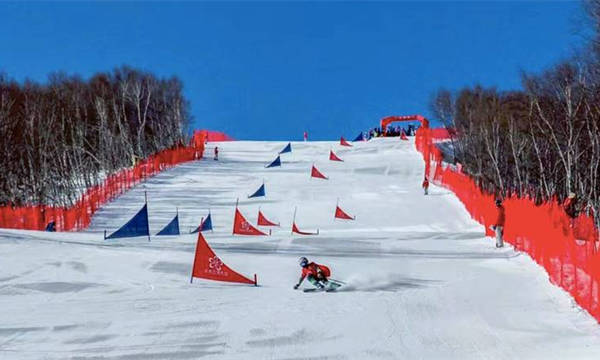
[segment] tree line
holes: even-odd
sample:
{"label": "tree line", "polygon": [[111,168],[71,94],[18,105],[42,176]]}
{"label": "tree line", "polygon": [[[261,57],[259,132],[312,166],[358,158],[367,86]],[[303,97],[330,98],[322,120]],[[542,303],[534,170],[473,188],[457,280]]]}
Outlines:
{"label": "tree line", "polygon": [[505,91],[477,86],[464,88],[454,92],[441,88],[431,97],[430,110],[452,133],[451,140],[455,158],[482,188],[499,196],[529,196],[539,203],[554,200],[562,201],[572,192],[578,199],[578,211],[595,215],[596,226],[600,225],[600,0],[585,1],[585,7],[595,33],[588,44],[582,52],[538,74],[522,73],[522,90]]}
{"label": "tree line", "polygon": [[104,177],[123,168],[133,166],[136,162],[164,149],[176,147],[185,143],[190,119],[188,102],[183,95],[183,85],[177,77],[159,78],[151,73],[124,66],[109,72],[98,73],[87,80],[62,73],[51,74],[47,82],[43,84],[28,80],[19,83],[0,73],[0,167],[0,206],[11,204],[15,206],[43,204],[68,206],[74,203],[85,189],[100,182]]}

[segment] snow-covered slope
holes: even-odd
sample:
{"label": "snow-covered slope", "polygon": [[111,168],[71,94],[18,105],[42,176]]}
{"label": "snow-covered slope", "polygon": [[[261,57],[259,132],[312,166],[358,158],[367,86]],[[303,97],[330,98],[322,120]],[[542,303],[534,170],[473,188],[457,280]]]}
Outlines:
{"label": "snow-covered slope", "polygon": [[[566,294],[549,283],[543,270],[526,257],[509,248],[498,250],[450,192],[433,186],[428,197],[421,193],[423,163],[412,142],[380,138],[345,149],[332,142],[293,143],[293,154],[282,154],[282,168],[264,168],[284,146],[284,142],[219,142],[221,160],[186,163],[153,178],[98,211],[88,232],[51,234],[31,231],[0,230],[0,359],[504,359],[596,359],[600,357],[600,331],[594,320],[576,307]],[[179,211],[182,231],[190,231],[211,210],[215,232],[205,234],[210,245],[229,266],[248,276],[258,273],[259,287],[196,280],[190,285],[189,280],[196,236],[139,238],[102,241],[103,230],[114,231],[143,205],[145,189],[148,194],[151,233],[155,233]],[[332,277],[349,283],[337,293],[305,293],[291,289],[300,275],[299,255],[331,267]],[[268,218],[282,223],[270,237],[231,236],[235,199],[240,198],[240,210],[255,223],[259,206]],[[320,229],[319,236],[291,236],[290,229],[294,208],[298,208],[296,221],[302,230]],[[333,221],[337,198],[342,208],[356,217],[356,221]],[[267,198],[246,199],[265,180]],[[310,179],[312,162],[331,180]],[[329,149],[334,149],[345,163],[328,162]]]}

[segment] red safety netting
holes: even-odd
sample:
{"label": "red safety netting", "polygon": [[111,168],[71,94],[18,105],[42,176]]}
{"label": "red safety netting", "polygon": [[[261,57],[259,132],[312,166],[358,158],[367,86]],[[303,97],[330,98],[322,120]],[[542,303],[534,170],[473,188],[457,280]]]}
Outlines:
{"label": "red safety netting", "polygon": [[213,142],[227,141],[231,141],[235,140],[226,134],[221,132],[206,130],[195,130],[194,133],[193,138],[198,140],[198,142],[201,138],[205,142]]}
{"label": "red safety netting", "polygon": [[[578,304],[589,312],[596,320],[600,321],[600,252],[599,233],[591,216],[583,214],[572,220],[565,212],[563,206],[556,201],[536,205],[531,198],[520,198],[514,195],[504,199],[506,219],[504,231],[504,239],[518,250],[528,253],[538,264],[545,268],[552,283],[561,287],[571,294]],[[445,187],[454,192],[474,219],[485,226],[487,236],[493,234],[489,228],[496,218],[497,211],[494,205],[494,195],[482,191],[471,177],[461,171],[461,166],[448,165],[442,162],[442,154],[433,143],[448,136],[447,132],[422,127],[416,133],[416,147],[423,155],[426,165],[426,175],[437,184]]]}
{"label": "red safety netting", "polygon": [[164,150],[141,161],[132,168],[124,169],[106,178],[103,183],[89,188],[72,207],[62,207],[41,205],[20,207],[5,206],[0,208],[0,227],[5,228],[36,230],[44,230],[49,222],[54,221],[56,231],[72,231],[83,230],[89,226],[92,215],[105,203],[117,197],[126,191],[147,178],[183,162],[194,160],[202,158],[204,147],[203,138],[192,139],[190,146]]}

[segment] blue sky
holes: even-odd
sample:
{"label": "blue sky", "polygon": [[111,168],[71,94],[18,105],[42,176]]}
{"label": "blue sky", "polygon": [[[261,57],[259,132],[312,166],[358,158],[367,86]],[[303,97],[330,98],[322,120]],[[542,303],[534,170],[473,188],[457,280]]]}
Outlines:
{"label": "blue sky", "polygon": [[176,75],[183,81],[196,127],[223,131],[238,139],[301,140],[303,130],[308,130],[311,139],[335,139],[341,135],[352,137],[362,130],[376,125],[382,116],[419,113],[428,116],[429,95],[440,87],[455,89],[476,83],[506,89],[520,88],[519,71],[538,71],[570,55],[575,47],[582,42],[581,29],[582,11],[580,2],[392,2],[377,3],[245,2],[206,3],[196,2],[120,2],[0,3],[0,70],[20,81],[26,78],[44,82],[50,72],[63,71],[84,76],[125,64],[151,71],[162,76]]}

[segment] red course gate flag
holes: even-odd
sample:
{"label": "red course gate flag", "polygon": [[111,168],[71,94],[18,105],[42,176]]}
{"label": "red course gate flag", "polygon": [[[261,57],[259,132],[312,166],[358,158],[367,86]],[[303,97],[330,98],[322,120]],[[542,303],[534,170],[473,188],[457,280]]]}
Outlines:
{"label": "red course gate flag", "polygon": [[355,220],[355,217],[352,217],[345,212],[338,206],[336,206],[335,214],[335,218],[349,220]]}
{"label": "red course gate flag", "polygon": [[279,226],[279,224],[269,221],[262,213],[259,208],[258,214],[258,218],[257,223],[259,226]]}
{"label": "red course gate flag", "polygon": [[295,234],[306,235],[319,235],[319,231],[317,228],[317,231],[313,233],[299,230],[299,229],[296,224],[295,221],[296,216],[297,208],[295,208],[294,213],[292,224],[292,231],[291,229],[292,234],[297,233]]}
{"label": "red course gate flag", "polygon": [[341,161],[339,162],[344,161],[336,155],[331,149],[330,151],[329,160],[334,161]]}
{"label": "red course gate flag", "polygon": [[201,232],[199,232],[197,242],[190,283],[193,281],[193,278],[200,278],[219,281],[252,284],[257,285],[256,275],[254,275],[254,281],[249,279],[233,270],[223,263],[216,255],[207,243]]}
{"label": "red course gate flag", "polygon": [[408,140],[408,139],[404,130],[402,128],[400,138],[402,140]]}
{"label": "red course gate flag", "polygon": [[352,145],[346,141],[342,136],[340,139],[340,145],[345,146],[352,147]]}
{"label": "red course gate flag", "polygon": [[299,230],[295,222],[294,222],[292,226],[292,233],[294,233],[302,235],[319,235],[319,231],[317,228],[317,231],[313,233],[309,232],[307,232]]}
{"label": "red course gate flag", "polygon": [[256,235],[267,236],[267,234],[262,232],[249,223],[244,217],[236,206],[235,213],[233,229],[233,234],[244,235]]}
{"label": "red course gate flag", "polygon": [[319,178],[328,180],[328,178],[319,171],[313,164],[311,172],[311,177]]}

